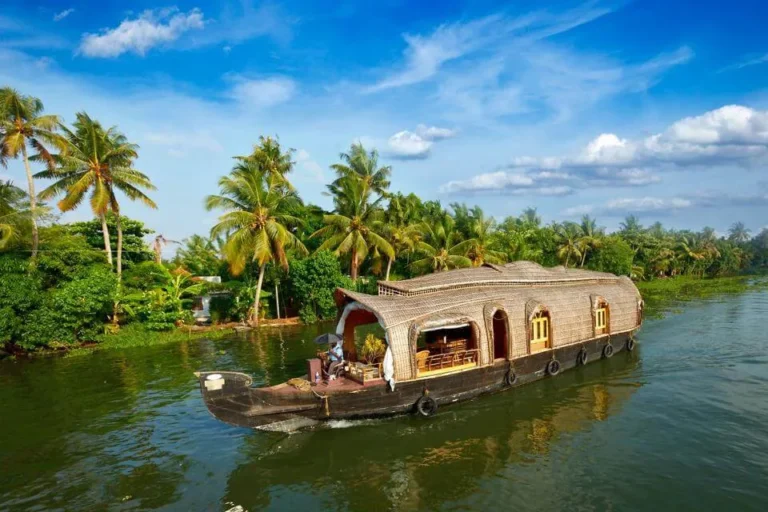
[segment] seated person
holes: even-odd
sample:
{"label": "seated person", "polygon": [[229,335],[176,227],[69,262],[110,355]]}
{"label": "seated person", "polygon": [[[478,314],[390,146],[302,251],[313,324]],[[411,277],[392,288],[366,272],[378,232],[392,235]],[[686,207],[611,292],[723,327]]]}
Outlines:
{"label": "seated person", "polygon": [[329,376],[334,375],[336,370],[338,366],[343,364],[344,361],[343,356],[343,352],[342,343],[340,342],[332,343],[328,352],[328,364],[327,373]]}

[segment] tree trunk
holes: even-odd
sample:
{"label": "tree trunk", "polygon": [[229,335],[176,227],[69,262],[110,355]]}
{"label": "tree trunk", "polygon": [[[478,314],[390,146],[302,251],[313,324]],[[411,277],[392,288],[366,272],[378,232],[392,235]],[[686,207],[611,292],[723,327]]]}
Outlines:
{"label": "tree trunk", "polygon": [[255,299],[251,321],[252,326],[258,326],[259,322],[259,305],[260,297],[265,269],[265,263],[260,266],[258,281],[257,282]]}
{"label": "tree trunk", "polygon": [[279,294],[278,284],[279,283],[275,282],[275,292],[276,308],[276,312],[277,318],[279,321],[280,317],[280,313]]}
{"label": "tree trunk", "polygon": [[105,250],[110,267],[112,267],[113,263],[109,233],[106,218],[106,216],[103,212],[100,216],[102,225],[103,238],[105,246]]}
{"label": "tree trunk", "polygon": [[30,167],[26,148],[26,144],[22,144],[22,152],[28,184],[28,188],[31,212],[32,230],[32,247],[31,258],[33,262],[35,261],[37,256],[39,243],[39,235],[37,223],[37,201],[33,178]]}
{"label": "tree trunk", "polygon": [[582,257],[580,265],[581,269],[584,266],[587,254],[587,250],[585,249],[582,254]]}
{"label": "tree trunk", "polygon": [[351,279],[355,282],[357,278],[358,264],[358,259],[357,250],[353,248],[352,252],[351,267]]}
{"label": "tree trunk", "polygon": [[391,266],[393,261],[394,260],[390,259],[388,261],[386,273],[385,281],[389,281]]}
{"label": "tree trunk", "polygon": [[121,224],[121,218],[118,210],[115,214],[116,218],[117,238],[117,272],[118,282],[122,281],[121,280],[122,272],[122,248],[123,236]]}
{"label": "tree trunk", "polygon": [[565,264],[565,268],[568,268],[568,266],[570,259],[571,252],[572,251],[568,250]]}

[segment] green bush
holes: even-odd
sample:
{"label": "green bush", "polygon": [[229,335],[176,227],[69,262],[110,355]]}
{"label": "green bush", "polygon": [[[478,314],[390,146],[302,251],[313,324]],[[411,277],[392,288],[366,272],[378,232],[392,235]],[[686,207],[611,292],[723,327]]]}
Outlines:
{"label": "green bush", "polygon": [[337,287],[351,288],[353,285],[351,280],[342,274],[338,258],[329,252],[323,251],[303,260],[293,262],[290,269],[290,287],[294,301],[299,310],[299,315],[303,323],[312,323],[316,321],[333,318],[337,312],[333,294]]}
{"label": "green bush", "polygon": [[106,267],[94,266],[84,271],[70,281],[57,288],[50,290],[45,296],[42,306],[30,315],[25,322],[20,338],[16,343],[23,348],[31,349],[43,346],[65,346],[84,341],[98,341],[103,333],[103,325],[111,312],[117,288],[116,276]]}
{"label": "green bush", "polygon": [[210,298],[209,308],[211,323],[219,323],[229,321],[232,319],[237,319],[239,315],[239,311],[235,302],[235,298],[231,295],[215,295]]}
{"label": "green bush", "polygon": [[596,249],[589,262],[589,268],[599,271],[612,273],[618,275],[622,275],[629,276],[632,270],[634,252],[629,244],[621,238],[617,236],[609,236],[603,242],[600,248]]}

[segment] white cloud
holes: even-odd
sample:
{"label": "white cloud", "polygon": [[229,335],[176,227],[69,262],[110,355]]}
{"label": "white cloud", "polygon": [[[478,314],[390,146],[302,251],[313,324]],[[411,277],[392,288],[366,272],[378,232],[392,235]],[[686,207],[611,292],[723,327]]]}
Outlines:
{"label": "white cloud", "polygon": [[445,64],[481,51],[495,45],[536,41],[565,32],[609,13],[612,9],[593,6],[595,2],[589,2],[580,7],[555,15],[540,11],[513,18],[503,15],[497,14],[465,22],[439,25],[432,33],[425,35],[403,34],[406,46],[403,53],[404,63],[388,73],[378,82],[363,90],[368,93],[415,84],[433,78]]}
{"label": "white cloud", "polygon": [[652,170],[696,166],[705,166],[709,167],[731,165],[753,166],[764,163],[768,155],[768,112],[737,105],[728,105],[701,115],[685,118],[674,123],[664,131],[639,140],[622,139],[618,135],[608,133],[599,135],[575,156],[535,158],[531,157],[517,157],[512,160],[510,167],[517,169],[561,169],[580,172],[595,178],[615,178],[636,183],[658,181],[652,174]]}
{"label": "white cloud", "polygon": [[736,63],[726,66],[718,71],[718,73],[735,70],[741,69],[747,67],[768,63],[768,53],[762,55],[756,56],[752,56],[744,58],[740,61]]}
{"label": "white cloud", "polygon": [[586,214],[597,214],[622,216],[628,214],[652,213],[663,214],[671,213],[679,210],[691,208],[695,206],[694,201],[680,197],[663,198],[655,197],[642,197],[640,198],[619,198],[610,200],[601,205],[582,205],[564,209],[563,214],[567,216],[578,216]]}
{"label": "white cloud", "polygon": [[65,10],[58,13],[53,16],[53,20],[54,22],[58,22],[64,19],[74,12],[75,12],[75,8],[69,8]]}
{"label": "white cloud", "polygon": [[572,180],[572,176],[562,173],[543,172],[537,173],[510,173],[501,171],[476,175],[466,180],[456,180],[448,182],[440,187],[439,192],[448,194],[461,193],[496,193],[516,195],[529,194],[557,196],[571,195],[574,191],[570,185],[565,184]]}
{"label": "white cloud", "polygon": [[293,97],[296,92],[297,87],[294,81],[286,77],[278,76],[261,79],[249,79],[238,76],[230,76],[229,79],[234,83],[229,95],[233,98],[245,104],[258,108],[267,108],[287,101]]}
{"label": "white cloud", "polygon": [[387,141],[388,150],[387,155],[393,158],[400,159],[424,159],[429,157],[432,148],[435,142],[455,137],[458,133],[456,129],[443,128],[435,126],[428,126],[424,124],[419,124],[414,132],[407,130],[400,131],[391,136]]}
{"label": "white cloud", "polygon": [[117,27],[113,29],[106,29],[97,34],[85,34],[81,42],[79,53],[89,57],[113,58],[125,53],[132,52],[141,56],[154,47],[170,43],[176,40],[187,31],[203,29],[205,22],[202,11],[196,8],[184,13],[174,9],[151,10],[144,11],[137,19],[126,19]]}
{"label": "white cloud", "polygon": [[389,150],[388,153],[392,157],[404,159],[422,159],[428,157],[433,144],[431,140],[427,140],[412,132],[405,130],[392,135],[387,142]]}
{"label": "white cloud", "polygon": [[418,124],[416,130],[416,134],[424,140],[433,141],[441,140],[455,137],[458,133],[458,131],[454,129],[444,128],[433,126],[429,126],[422,124]]}
{"label": "white cloud", "polygon": [[304,149],[299,149],[296,153],[296,162],[301,170],[305,171],[310,176],[312,180],[321,183],[325,183],[325,176],[322,167],[315,161],[311,157],[308,151]]}

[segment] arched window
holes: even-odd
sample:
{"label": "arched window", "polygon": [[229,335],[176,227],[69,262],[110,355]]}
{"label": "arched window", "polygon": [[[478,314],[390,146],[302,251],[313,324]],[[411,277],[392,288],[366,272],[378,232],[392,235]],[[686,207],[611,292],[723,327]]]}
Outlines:
{"label": "arched window", "polygon": [[551,321],[549,311],[545,310],[539,310],[533,317],[530,324],[529,340],[530,354],[551,348]]}

